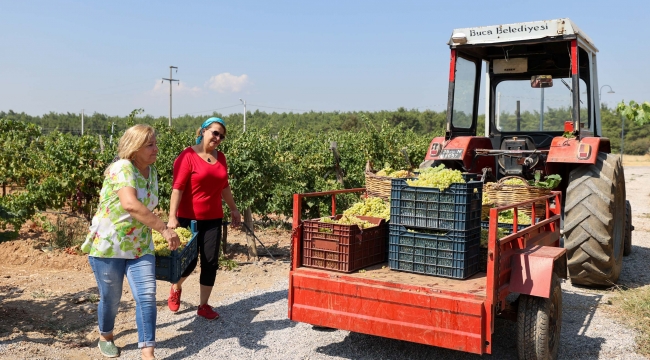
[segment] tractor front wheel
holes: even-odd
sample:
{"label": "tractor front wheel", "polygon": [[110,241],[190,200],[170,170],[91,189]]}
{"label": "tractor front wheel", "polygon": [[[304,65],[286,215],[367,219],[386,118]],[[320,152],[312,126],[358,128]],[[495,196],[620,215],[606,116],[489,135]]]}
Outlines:
{"label": "tractor front wheel", "polygon": [[518,358],[522,360],[544,360],[557,359],[561,331],[562,317],[562,293],[560,279],[556,274],[553,274],[549,298],[545,298],[527,295],[520,295],[518,307],[517,324],[517,344]]}
{"label": "tractor front wheel", "polygon": [[617,282],[621,270],[624,245],[626,216],[625,205],[625,185],[623,167],[619,156],[600,152],[594,165],[582,165],[571,171],[566,196],[564,229],[565,239],[564,245],[567,251],[569,273],[573,284],[592,286],[610,286]]}

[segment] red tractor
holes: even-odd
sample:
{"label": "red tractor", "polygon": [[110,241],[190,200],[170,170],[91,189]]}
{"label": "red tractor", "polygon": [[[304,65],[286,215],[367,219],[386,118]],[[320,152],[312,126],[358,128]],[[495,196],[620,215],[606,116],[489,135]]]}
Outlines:
{"label": "red tractor", "polygon": [[[631,253],[631,206],[626,200],[624,173],[621,158],[611,153],[610,140],[602,136],[596,54],[597,50],[592,40],[568,18],[545,21],[458,29],[454,30],[449,43],[451,47],[446,135],[432,140],[421,168],[443,163],[449,167],[472,173],[483,173],[486,179],[491,173],[495,179],[515,175],[531,180],[538,171],[544,175],[559,174],[563,179],[558,188],[562,193],[564,247],[567,251],[569,274],[574,285],[608,286],[618,282],[623,256]],[[485,134],[479,137],[479,106],[484,106]]]}

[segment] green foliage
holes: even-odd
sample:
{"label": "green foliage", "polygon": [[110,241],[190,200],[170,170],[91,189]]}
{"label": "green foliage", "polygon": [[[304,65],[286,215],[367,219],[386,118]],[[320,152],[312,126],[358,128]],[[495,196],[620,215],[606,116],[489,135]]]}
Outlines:
{"label": "green foliage", "polygon": [[[390,124],[388,120],[376,121],[362,114],[358,118],[358,126],[363,126],[363,131],[342,131],[334,130],[313,132],[290,125],[276,132],[269,127],[250,127],[244,134],[235,126],[229,126],[228,136],[219,149],[225,153],[229,165],[230,184],[239,208],[250,207],[254,213],[292,215],[292,194],[344,188],[364,187],[364,170],[367,159],[380,164],[390,163],[403,168],[408,167],[402,151],[406,152],[410,163],[416,167],[423,158],[432,135],[420,135],[402,125]],[[103,172],[116,154],[116,141],[101,150],[97,136],[86,135],[81,137],[54,131],[44,135],[37,132],[14,139],[10,137],[10,130],[0,133],[6,139],[9,147],[22,157],[12,165],[25,176],[8,178],[13,184],[20,179],[25,183],[25,191],[0,198],[0,226],[12,225],[16,230],[39,210],[68,208],[90,219],[98,202],[98,196],[104,177]],[[169,127],[162,120],[152,124],[156,130],[159,150],[156,165],[159,176],[160,210],[168,210],[171,192],[173,162],[181,151],[195,142],[194,130],[181,131]],[[307,212],[315,217],[331,212],[331,198],[309,199],[304,205]],[[347,194],[337,198],[338,208],[344,208],[358,200],[358,196]],[[33,125],[9,119],[18,134],[26,134],[26,129]],[[336,180],[336,169],[343,173],[342,184]],[[140,113],[138,109],[131,113],[129,123]],[[336,155],[332,149],[334,141],[337,145]],[[402,116],[409,118],[408,111]]]}
{"label": "green foliage", "polygon": [[616,112],[624,116],[629,120],[634,122],[640,125],[644,125],[645,123],[650,122],[650,103],[646,101],[640,104],[634,101],[630,101],[627,106],[623,100],[616,106]]}
{"label": "green foliage", "polygon": [[561,180],[561,176],[557,174],[546,175],[542,181],[541,176],[541,171],[535,171],[534,179],[528,181],[530,185],[541,188],[548,189],[554,189],[560,184]]}

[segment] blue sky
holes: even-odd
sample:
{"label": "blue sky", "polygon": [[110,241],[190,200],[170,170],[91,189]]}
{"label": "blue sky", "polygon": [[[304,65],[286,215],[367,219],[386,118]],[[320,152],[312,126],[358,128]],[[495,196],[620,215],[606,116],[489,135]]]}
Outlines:
{"label": "blue sky", "polygon": [[644,1],[412,1],[142,1],[0,1],[0,71],[3,81],[0,91],[0,109],[39,115],[49,112],[95,112],[123,116],[138,107],[155,116],[167,116],[169,112],[169,84],[160,79],[169,76],[169,65],[179,67],[173,77],[181,80],[180,85],[173,84],[173,115],[242,112],[240,98],[247,100],[249,111],[286,112],[318,111],[391,110],[399,107],[440,110],[446,107],[449,48],[446,44],[454,28],[479,26],[569,17],[592,38],[598,49],[599,83],[612,86],[615,94],[603,93],[603,101],[611,106],[623,99],[642,101],[650,99],[649,47],[645,43],[650,2]]}

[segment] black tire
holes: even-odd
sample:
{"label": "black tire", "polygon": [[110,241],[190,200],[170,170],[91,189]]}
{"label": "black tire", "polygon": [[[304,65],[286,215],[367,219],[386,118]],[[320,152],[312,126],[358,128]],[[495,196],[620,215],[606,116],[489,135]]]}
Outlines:
{"label": "black tire", "polygon": [[522,360],[544,360],[557,359],[561,332],[562,316],[562,293],[560,279],[556,274],[553,274],[550,294],[549,298],[544,298],[527,295],[520,295],[519,299],[517,321],[517,344],[518,358]]}
{"label": "black tire", "polygon": [[621,271],[625,232],[625,185],[623,169],[619,156],[600,152],[595,165],[582,165],[571,171],[566,196],[564,230],[568,261],[568,270],[573,284],[592,286],[610,286],[617,282]]}
{"label": "black tire", "polygon": [[624,248],[623,255],[626,256],[630,255],[632,251],[632,213],[631,206],[630,202],[626,200],[626,216],[625,231]]}

